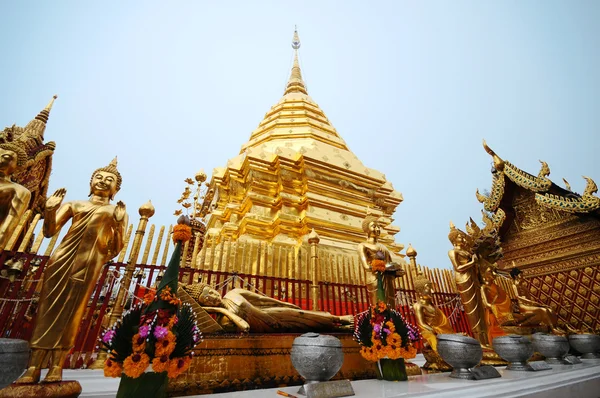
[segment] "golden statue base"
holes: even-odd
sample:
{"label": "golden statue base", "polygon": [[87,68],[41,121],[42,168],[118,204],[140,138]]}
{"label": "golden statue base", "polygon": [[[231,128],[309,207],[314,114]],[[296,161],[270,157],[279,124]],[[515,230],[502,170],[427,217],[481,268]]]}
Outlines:
{"label": "golden statue base", "polygon": [[496,352],[491,349],[485,348],[483,348],[483,357],[480,363],[482,365],[497,366],[501,366],[508,365],[508,362],[501,358]]}
{"label": "golden statue base", "polygon": [[82,388],[78,381],[61,381],[63,382],[32,384],[13,384],[1,390],[0,391],[0,398],[29,398],[33,397],[40,398],[78,398],[82,391]]}
{"label": "golden statue base", "polygon": [[430,347],[428,346],[423,348],[422,353],[427,362],[423,365],[423,369],[425,369],[429,375],[429,373],[450,372],[453,368],[442,359],[437,352],[436,352]]}
{"label": "golden statue base", "polygon": [[[297,385],[302,385],[304,380],[293,367],[290,356],[293,340],[301,334],[266,334],[246,336],[233,335],[217,336],[206,336],[195,351],[190,369],[175,379],[169,381],[169,395],[192,395]],[[365,360],[360,354],[360,347],[350,334],[333,334],[341,340],[344,357],[344,361],[341,369],[332,380],[344,379],[355,380],[376,378],[376,363]],[[406,362],[407,375],[420,375],[422,370],[417,365]]]}

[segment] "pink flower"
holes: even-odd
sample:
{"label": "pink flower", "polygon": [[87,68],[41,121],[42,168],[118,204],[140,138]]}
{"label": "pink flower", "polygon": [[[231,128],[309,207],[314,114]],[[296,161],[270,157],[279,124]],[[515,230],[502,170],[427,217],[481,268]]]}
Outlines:
{"label": "pink flower", "polygon": [[148,335],[150,328],[150,327],[146,325],[139,328],[139,335],[144,338]]}
{"label": "pink flower", "polygon": [[156,326],[154,330],[154,335],[156,338],[156,339],[160,340],[164,339],[167,335],[168,333],[168,329],[165,327],[160,326]]}
{"label": "pink flower", "polygon": [[102,339],[104,343],[110,343],[116,334],[117,333],[113,330],[109,330],[104,334],[103,339]]}

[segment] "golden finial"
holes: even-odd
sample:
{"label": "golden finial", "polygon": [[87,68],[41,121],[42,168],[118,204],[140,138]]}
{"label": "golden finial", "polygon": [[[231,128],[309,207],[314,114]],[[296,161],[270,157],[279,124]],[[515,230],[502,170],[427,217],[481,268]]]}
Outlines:
{"label": "golden finial", "polygon": [[565,182],[565,186],[567,190],[572,192],[572,189],[568,181],[564,178],[563,179],[564,184]]}
{"label": "golden finial", "polygon": [[319,236],[314,229],[313,227],[312,229],[308,236],[308,243],[313,243],[317,244],[320,242],[320,238]]}
{"label": "golden finial", "polygon": [[409,243],[409,247],[407,248],[406,253],[407,256],[412,258],[417,256],[417,251],[412,247],[411,243]]}
{"label": "golden finial", "polygon": [[492,156],[494,164],[494,168],[498,171],[503,171],[504,167],[504,161],[489,147],[484,138],[483,142],[483,146],[485,150],[488,154]]}
{"label": "golden finial", "polygon": [[301,44],[297,30],[297,26],[295,24],[294,37],[293,35],[292,48],[295,50],[299,49],[301,45]]}
{"label": "golden finial", "polygon": [[453,222],[451,220],[450,223],[450,227],[451,229],[455,229],[456,228]]}
{"label": "golden finial", "polygon": [[155,213],[155,208],[152,204],[150,200],[149,201],[142,205],[139,209],[139,215],[144,218],[148,218],[152,217]]}
{"label": "golden finial", "polygon": [[301,44],[298,33],[296,27],[294,33],[292,43],[292,47],[294,50],[294,60],[292,68],[290,77],[288,81],[284,95],[294,92],[299,92],[305,94],[307,94],[306,86],[302,78],[302,76],[298,58],[298,50]]}
{"label": "golden finial", "polygon": [[117,168],[117,156],[115,156],[113,160],[109,163],[109,167],[111,166],[115,168]]}

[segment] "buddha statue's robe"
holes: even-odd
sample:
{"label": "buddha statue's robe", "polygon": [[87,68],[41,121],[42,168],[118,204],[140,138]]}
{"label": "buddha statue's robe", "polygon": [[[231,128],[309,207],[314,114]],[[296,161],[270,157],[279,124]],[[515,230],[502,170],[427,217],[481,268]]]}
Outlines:
{"label": "buddha statue's robe", "polygon": [[[104,264],[118,254],[123,247],[123,241],[120,237],[124,236],[127,223],[127,217],[119,224],[114,218],[115,205],[106,204],[102,205],[86,201],[74,201],[63,204],[56,214],[57,229],[72,217],[72,224],[62,241],[51,256],[44,273],[36,324],[30,344],[32,348],[48,350],[57,349],[67,350],[73,347],[78,329],[87,306]],[[119,235],[116,231],[121,228]]]}
{"label": "buddha statue's robe", "polygon": [[[396,302],[394,281],[396,278],[396,271],[385,271],[383,275],[383,286],[385,294],[385,303],[392,308],[396,308]],[[363,243],[360,250],[364,251],[364,253],[367,263],[370,267],[371,262],[375,259],[378,251],[380,251],[384,253],[386,263],[391,263],[392,261],[389,251],[382,243],[377,242],[375,245],[376,249],[372,248],[370,244]],[[366,286],[368,291],[370,304],[373,305],[377,305],[377,278],[375,272],[369,271],[366,274]]]}
{"label": "buddha statue's robe", "polygon": [[455,333],[448,319],[443,312],[432,304],[425,305],[421,303],[415,303],[414,308],[415,312],[418,312],[417,321],[421,335],[429,344],[433,350],[437,352],[437,334],[451,334]]}

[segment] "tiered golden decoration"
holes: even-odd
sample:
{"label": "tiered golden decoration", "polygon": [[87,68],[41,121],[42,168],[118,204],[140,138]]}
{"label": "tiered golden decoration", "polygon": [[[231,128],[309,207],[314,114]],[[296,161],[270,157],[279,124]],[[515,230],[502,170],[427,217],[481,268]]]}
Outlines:
{"label": "tiered golden decoration", "polygon": [[[356,245],[363,240],[362,222],[367,208],[380,219],[382,230],[381,241],[399,262],[402,256],[398,252],[404,247],[394,242],[394,236],[400,229],[391,224],[393,212],[402,201],[402,195],[394,189],[382,173],[364,166],[351,151],[323,112],[308,94],[299,64],[298,55],[300,41],[295,31],[292,45],[295,53],[291,74],[282,98],[266,114],[264,119],[242,147],[239,155],[229,160],[226,168],[215,168],[209,186],[215,196],[204,200],[204,206],[214,209],[207,219],[207,237],[215,237],[218,242],[229,238],[236,242],[267,243],[270,249],[293,249],[296,254],[309,232],[314,229],[320,237],[320,248],[334,255],[342,253],[354,254]],[[274,264],[268,264],[264,274],[273,276]],[[206,254],[212,250],[208,246]]]}

